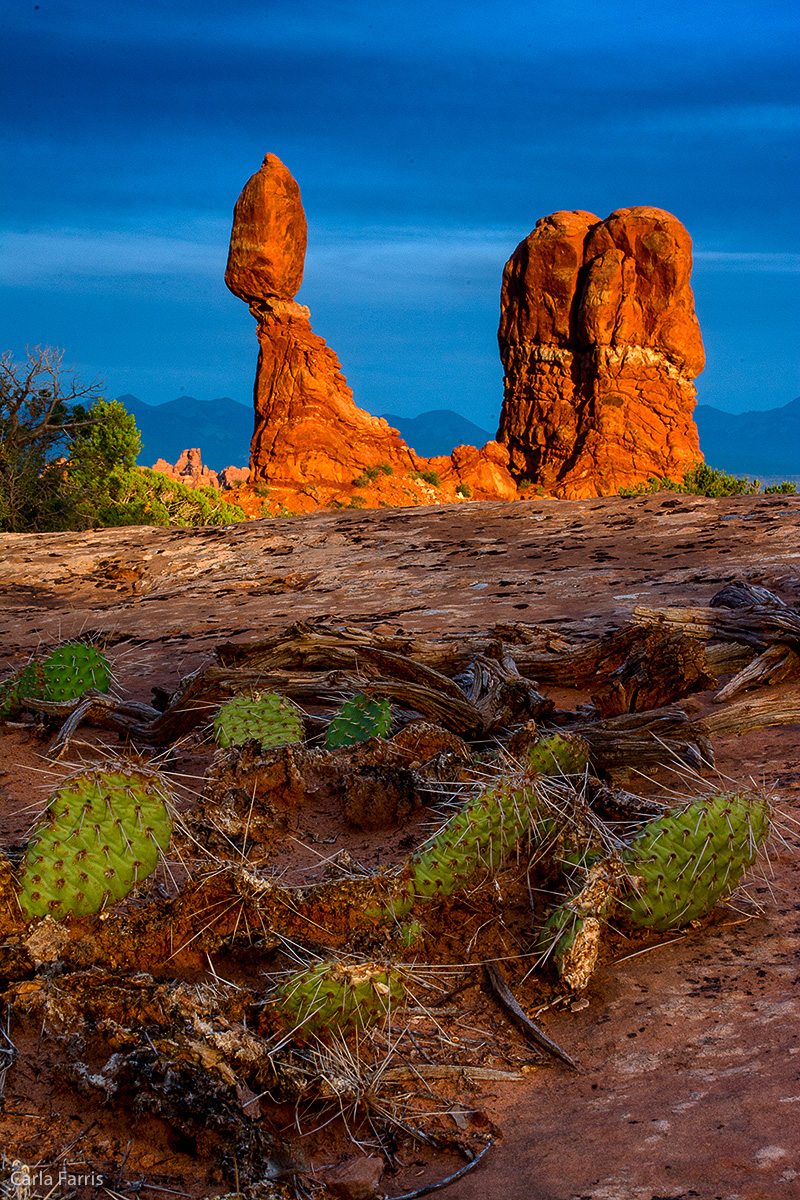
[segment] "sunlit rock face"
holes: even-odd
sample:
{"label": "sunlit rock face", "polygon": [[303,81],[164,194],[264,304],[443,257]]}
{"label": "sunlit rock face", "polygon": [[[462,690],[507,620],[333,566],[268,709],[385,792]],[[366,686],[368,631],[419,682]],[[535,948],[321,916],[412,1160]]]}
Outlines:
{"label": "sunlit rock face", "polygon": [[584,211],[558,212],[538,221],[534,230],[516,249],[504,271],[498,339],[505,372],[505,391],[498,438],[508,449],[512,471],[557,496],[574,499],[610,494],[658,475],[680,480],[686,470],[701,459],[697,428],[691,416],[697,399],[693,381],[704,366],[704,352],[690,284],[692,262],[690,237],[676,217],[655,207],[620,209],[604,220]]}
{"label": "sunlit rock face", "polygon": [[[518,492],[508,469],[508,451],[495,443],[464,457],[462,474],[454,458],[427,460],[419,457],[387,423],[357,407],[336,355],[311,328],[309,310],[293,299],[302,282],[307,228],[298,185],[280,159],[268,153],[260,170],[247,182],[236,204],[225,281],[230,290],[246,302],[258,324],[259,355],[254,393],[255,421],[250,463],[250,483],[262,481],[298,492],[321,504],[338,485],[349,486],[360,473],[380,467],[405,478],[433,463],[445,489],[441,497],[446,499],[460,481],[469,484],[476,498],[513,498]],[[398,494],[389,503],[409,503]]]}

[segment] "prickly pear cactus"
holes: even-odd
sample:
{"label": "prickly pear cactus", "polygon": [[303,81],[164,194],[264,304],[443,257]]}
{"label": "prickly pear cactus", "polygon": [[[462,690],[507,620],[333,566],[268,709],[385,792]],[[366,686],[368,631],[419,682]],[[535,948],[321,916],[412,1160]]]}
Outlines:
{"label": "prickly pear cactus", "polygon": [[391,727],[391,707],[387,699],[371,699],[358,692],[349,700],[345,702],[334,716],[325,734],[326,747],[331,750],[364,741],[372,737],[385,737]]}
{"label": "prickly pear cactus", "polygon": [[386,1016],[392,1007],[402,1001],[405,991],[400,972],[385,965],[370,962],[353,964],[334,961],[323,961],[293,975],[282,985],[274,999],[274,1003],[290,1026],[299,1032],[318,1035],[331,1031],[344,1031],[355,1028],[365,1028]]}
{"label": "prickly pear cactus", "polygon": [[0,718],[13,719],[25,710],[24,698],[39,698],[45,695],[45,685],[41,664],[32,661],[4,681],[0,686]]}
{"label": "prickly pear cactus", "polygon": [[540,739],[529,751],[528,762],[529,770],[546,775],[572,775],[583,774],[588,763],[587,745],[578,737],[553,732]]}
{"label": "prickly pear cactus", "polygon": [[20,882],[19,904],[27,920],[50,915],[56,918],[91,915],[108,903],[121,900],[156,868],[160,852],[168,847],[172,823],[158,777],[140,771],[121,769],[114,771],[89,770],[66,781],[58,788],[44,817],[29,842]]}
{"label": "prickly pear cactus", "polygon": [[765,800],[745,793],[731,794],[721,793],[694,800],[682,810],[669,813],[647,825],[622,856],[632,882],[631,894],[624,901],[626,918],[633,924],[663,931],[682,926],[708,913],[719,898],[732,892],[748,868],[752,866],[769,835],[771,817],[769,804]]}
{"label": "prickly pear cactus", "polygon": [[286,697],[268,692],[259,698],[236,697],[223,705],[214,719],[215,737],[221,746],[241,745],[249,739],[257,739],[264,747],[276,747],[302,741],[303,735],[302,717],[298,708]]}
{"label": "prickly pear cactus", "polygon": [[46,699],[64,701],[77,698],[91,688],[107,694],[111,680],[111,669],[108,660],[95,646],[87,643],[74,642],[57,647],[45,659],[42,664]]}

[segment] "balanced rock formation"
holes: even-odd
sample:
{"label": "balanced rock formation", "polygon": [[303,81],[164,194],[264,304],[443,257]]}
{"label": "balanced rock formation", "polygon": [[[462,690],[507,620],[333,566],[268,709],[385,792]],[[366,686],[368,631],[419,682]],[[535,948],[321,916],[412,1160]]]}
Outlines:
{"label": "balanced rock formation", "polygon": [[498,339],[505,372],[505,394],[497,439],[509,449],[512,473],[560,497],[574,499],[611,494],[655,476],[681,480],[685,471],[703,460],[692,413],[697,397],[692,381],[704,367],[704,352],[690,285],[692,240],[677,218],[658,208],[637,207],[615,211],[605,221],[585,211],[559,212],[538,221],[534,230],[516,249],[504,271]]}
{"label": "balanced rock formation", "polygon": [[[384,503],[408,503],[397,484],[427,470],[452,489],[471,482],[459,474],[454,459],[421,459],[385,421],[357,408],[335,352],[311,329],[309,309],[293,300],[302,280],[306,242],[306,222],[297,183],[277,156],[268,153],[260,170],[247,182],[236,204],[225,283],[234,294],[246,301],[258,323],[259,355],[254,391],[255,425],[251,448],[250,483],[264,482],[281,494],[311,497],[310,506],[329,502],[366,472],[396,477],[394,492]],[[491,442],[486,462],[470,463],[467,474],[476,480],[478,498],[513,498],[518,492],[508,469],[508,451]],[[446,490],[441,499],[454,498]],[[481,484],[492,484],[487,493]]]}

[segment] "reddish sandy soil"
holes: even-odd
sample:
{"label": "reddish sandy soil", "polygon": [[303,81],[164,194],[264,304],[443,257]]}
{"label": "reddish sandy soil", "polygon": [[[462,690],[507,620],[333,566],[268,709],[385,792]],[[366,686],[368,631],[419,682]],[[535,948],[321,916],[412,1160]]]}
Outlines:
{"label": "reddish sandy soil", "polygon": [[[790,605],[800,605],[800,498],[752,496],[715,500],[660,495],[630,500],[535,501],[327,513],[206,530],[126,530],[2,537],[2,671],[20,666],[34,649],[80,633],[102,633],[125,694],[149,702],[152,687],[170,692],[223,641],[255,641],[295,620],[327,614],[370,629],[426,633],[476,633],[499,622],[524,621],[580,641],[624,624],[635,606],[704,605],[726,580],[741,579],[770,588]],[[458,1080],[431,1084],[443,1113],[435,1128],[481,1148],[490,1133],[496,1139],[480,1164],[441,1193],[450,1200],[685,1200],[769,1200],[800,1195],[800,1057],[797,944],[800,908],[797,821],[800,804],[800,725],[788,725],[715,740],[717,771],[737,782],[755,781],[775,796],[785,816],[767,868],[753,876],[745,895],[717,908],[709,924],[663,938],[617,944],[583,1000],[554,1004],[536,1019],[580,1065],[576,1072],[534,1054],[493,1003],[477,971],[443,1012],[441,1028],[452,1044],[442,1060],[525,1073],[519,1081]],[[78,1094],[62,1075],[69,1048],[62,1037],[12,1012],[0,1016],[18,1054],[6,1075],[0,1134],[8,1196],[10,1162],[66,1162],[98,1181],[62,1190],[76,1195],[215,1196],[235,1191],[214,1169],[214,1148],[181,1136],[154,1115],[133,1123],[129,1112]],[[348,829],[336,812],[301,812],[294,841],[275,849],[272,862],[296,881],[315,874],[318,857],[345,848],[365,866],[396,859],[432,815],[423,811],[407,826],[369,834]],[[30,726],[0,729],[0,844],[17,850],[61,769],[44,759],[45,743]],[[308,1131],[328,1118],[310,1115],[300,1137],[291,1106],[263,1117],[306,1162],[299,1194],[324,1197],[323,1182],[339,1163],[378,1153],[365,1126],[352,1125],[366,1148],[350,1143],[336,1121],[318,1135]],[[456,1152],[431,1152],[400,1139],[380,1185],[385,1197],[403,1196],[464,1166]],[[522,935],[512,926],[488,935],[524,1008],[534,1016],[550,996],[514,957]],[[201,776],[212,750],[188,745],[170,768]],[[455,928],[435,949],[440,962],[466,949]],[[220,974],[248,979],[247,961],[214,963]],[[554,697],[562,709],[576,706],[585,696],[560,690]],[[699,712],[713,710],[711,691],[690,698]],[[430,1027],[422,1025],[415,1048],[432,1046]],[[191,781],[184,781],[182,805],[196,804]],[[796,683],[761,693],[796,697]],[[212,978],[200,962],[186,978]],[[677,786],[663,775],[641,787]],[[242,1194],[278,1195],[267,1184]]]}

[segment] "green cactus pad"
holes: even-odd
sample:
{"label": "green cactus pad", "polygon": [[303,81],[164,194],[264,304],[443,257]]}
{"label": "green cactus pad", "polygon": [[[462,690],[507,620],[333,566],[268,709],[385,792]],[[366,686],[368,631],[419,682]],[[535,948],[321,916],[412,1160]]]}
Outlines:
{"label": "green cactus pad", "polygon": [[0,718],[13,719],[25,711],[25,698],[36,699],[45,696],[45,684],[41,664],[31,661],[0,684]]}
{"label": "green cactus pad", "polygon": [[537,773],[548,775],[572,775],[583,774],[588,764],[587,746],[579,737],[553,732],[540,739],[529,751],[528,764],[529,769]]}
{"label": "green cactus pad", "polygon": [[111,669],[108,660],[96,647],[88,643],[74,642],[57,647],[44,660],[41,667],[44,679],[45,697],[49,700],[64,701],[78,698],[91,688],[107,694],[111,680]]}
{"label": "green cactus pad", "polygon": [[389,701],[385,699],[371,699],[359,692],[344,703],[334,716],[325,734],[326,747],[331,750],[361,742],[373,737],[385,737],[390,729],[392,716]]}
{"label": "green cactus pad", "polygon": [[227,702],[219,711],[214,720],[215,738],[221,746],[241,745],[249,739],[255,739],[266,747],[276,747],[303,741],[302,714],[295,704],[286,697],[268,692],[259,698],[238,697]]}
{"label": "green cactus pad", "polygon": [[402,875],[400,884],[386,909],[366,911],[368,917],[379,920],[389,916],[398,919],[407,916],[416,901],[426,901],[450,897],[479,876],[495,870],[526,835],[537,847],[557,838],[558,824],[553,813],[533,784],[503,778],[493,787],[471,799],[422,847],[410,859]]}
{"label": "green cactus pad", "polygon": [[682,926],[708,913],[719,898],[732,892],[748,868],[752,866],[769,835],[771,815],[767,801],[744,793],[722,794],[694,800],[680,811],[674,811],[648,824],[622,856],[632,881],[631,894],[625,899],[626,917],[632,924],[663,931]]}
{"label": "green cactus pad", "polygon": [[400,973],[384,964],[368,963],[349,964],[333,961],[324,961],[291,976],[280,988],[273,1002],[295,1030],[304,1034],[320,1035],[330,1031],[344,1031],[355,1028],[365,1028],[386,1016],[392,1007],[402,1001],[405,991]]}
{"label": "green cactus pad", "polygon": [[121,900],[156,868],[160,852],[170,844],[171,820],[157,776],[123,769],[113,771],[89,770],[64,782],[55,793],[42,821],[30,840],[21,876],[19,902],[25,918],[81,916],[94,914],[106,903]]}

